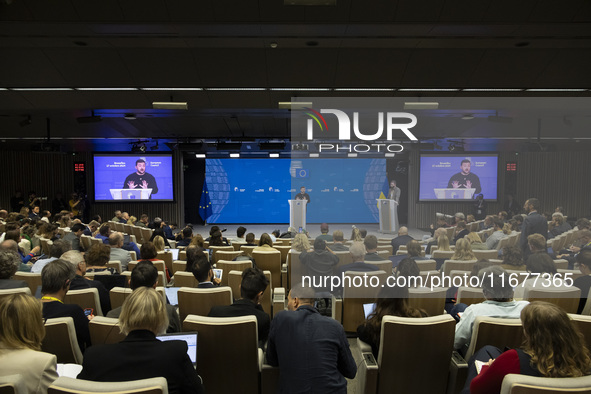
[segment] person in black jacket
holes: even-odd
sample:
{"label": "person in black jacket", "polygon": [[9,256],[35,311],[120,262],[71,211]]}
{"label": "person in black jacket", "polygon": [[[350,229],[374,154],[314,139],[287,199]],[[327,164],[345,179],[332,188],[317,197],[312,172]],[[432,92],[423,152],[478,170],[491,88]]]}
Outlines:
{"label": "person in black jacket", "polygon": [[535,198],[530,198],[524,203],[524,208],[527,213],[527,217],[524,220],[520,237],[520,244],[524,257],[525,262],[531,253],[529,249],[527,239],[530,234],[540,234],[547,238],[548,228],[546,219],[537,212],[540,206],[539,200]]}
{"label": "person in black jacket", "polygon": [[111,382],[135,380],[157,377],[165,377],[168,384],[168,390],[170,394],[189,393],[203,393],[202,383],[187,353],[188,347],[185,341],[166,341],[162,342],[155,338],[157,334],[164,333],[168,325],[168,316],[162,296],[154,288],[140,287],[132,292],[124,302],[119,320],[121,329],[127,336],[122,342],[114,344],[96,345],[88,349],[84,357],[82,370],[77,378],[102,382]]}
{"label": "person in black jacket", "polygon": [[269,283],[263,272],[257,268],[248,268],[243,271],[240,288],[241,298],[235,301],[232,305],[224,306],[215,306],[211,308],[208,316],[213,317],[230,317],[254,315],[257,319],[258,335],[260,348],[265,343],[268,337],[270,325],[270,317],[263,309],[260,302]]}

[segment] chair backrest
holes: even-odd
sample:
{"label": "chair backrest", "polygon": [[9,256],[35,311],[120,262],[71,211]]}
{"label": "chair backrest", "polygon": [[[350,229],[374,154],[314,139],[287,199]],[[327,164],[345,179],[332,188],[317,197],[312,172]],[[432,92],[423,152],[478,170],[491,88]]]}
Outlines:
{"label": "chair backrest", "polygon": [[428,271],[435,270],[436,268],[436,264],[437,264],[435,260],[415,260],[416,263],[419,268],[420,271]]}
{"label": "chair backrest", "polygon": [[178,257],[180,261],[186,261],[187,259],[186,254],[186,250],[182,250],[180,251],[179,252],[179,257]]}
{"label": "chair backrest", "polygon": [[568,269],[568,261],[563,259],[555,259],[557,260],[553,260],[555,265],[557,269]]}
{"label": "chair backrest", "polygon": [[381,244],[383,245],[378,244],[377,250],[378,252],[383,251],[387,251],[386,256],[387,257],[392,255],[393,253],[393,248],[391,244]]}
{"label": "chair backrest", "polygon": [[[221,317],[215,318],[195,315],[191,314],[183,320],[183,331],[198,331],[199,348],[197,354],[197,371],[202,378],[206,392],[212,392],[224,394],[238,393],[253,394],[259,394],[259,381],[260,371],[258,342],[257,321],[255,316],[229,317]],[[228,371],[232,371],[230,379]]]}
{"label": "chair backrest", "polygon": [[187,261],[177,260],[175,261],[173,261],[173,263],[172,267],[173,267],[172,272],[173,276],[177,271],[185,271],[186,269],[186,267]]}
{"label": "chair backrest", "polygon": [[409,305],[416,308],[425,310],[429,316],[434,316],[441,315],[444,311],[447,288],[434,288],[432,289],[428,287],[418,287],[416,288],[409,288]]}
{"label": "chair backrest", "polygon": [[197,287],[198,283],[198,282],[194,276],[193,273],[184,271],[177,271],[174,276],[174,286],[177,287]]}
{"label": "chair backrest", "polygon": [[497,242],[496,251],[501,250],[505,247],[510,246],[510,241],[511,241],[509,237],[505,237],[505,238],[500,239],[498,243]]}
{"label": "chair backrest", "polygon": [[507,374],[503,380],[500,394],[545,394],[568,393],[591,393],[591,376],[587,376],[570,378],[556,378],[536,377],[518,374]]}
{"label": "chair backrest", "polygon": [[118,343],[125,339],[126,335],[120,332],[120,328],[118,319],[99,316],[94,317],[89,323],[89,327],[91,342],[93,345]]}
{"label": "chair backrest", "polygon": [[458,288],[456,302],[465,304],[469,306],[470,305],[480,303],[486,300],[484,296],[482,288],[476,287],[472,287],[462,286]]}
{"label": "chair backrest", "polygon": [[[152,230],[149,228],[142,228],[144,227],[140,228],[142,243],[144,243],[149,242],[152,235],[153,230]],[[137,235],[136,236],[137,238]]]}
{"label": "chair backrest", "polygon": [[69,363],[82,364],[82,353],[78,344],[74,323],[72,317],[62,317],[58,318],[47,319],[45,323],[46,334],[42,344],[42,351],[57,355],[57,363]]}
{"label": "chair backrest", "polygon": [[93,287],[94,288],[90,288],[75,290],[68,290],[64,299],[64,303],[69,304],[75,304],[79,305],[82,309],[91,308],[94,310],[94,315],[99,316],[103,316],[100,300],[98,292],[98,289]]}
{"label": "chair backrest", "polygon": [[513,348],[517,348],[521,346],[523,341],[523,331],[522,324],[520,319],[502,318],[483,316],[477,316],[474,322],[472,332],[471,341],[466,354],[465,358],[468,359],[479,349],[486,345],[491,345],[503,349],[506,347]]}
{"label": "chair backrest", "polygon": [[37,289],[41,284],[41,273],[20,272],[16,272],[13,278],[16,280],[21,280],[25,281],[28,285],[30,290],[31,290],[31,294],[36,294]]}
{"label": "chair backrest", "polygon": [[49,256],[50,254],[50,248],[53,243],[51,240],[44,238],[40,238],[40,243],[41,249],[44,254]]}
{"label": "chair backrest", "polygon": [[560,307],[568,313],[575,313],[577,312],[580,299],[581,290],[574,286],[572,287],[558,287],[530,288],[526,287],[524,295],[526,300],[531,301],[545,301],[556,305]]}
{"label": "chair backrest", "polygon": [[80,241],[84,250],[88,250],[90,248],[91,244],[91,236],[85,235],[81,235]]}
{"label": "chair backrest", "polygon": [[173,271],[172,263],[173,265],[173,256],[172,252],[168,251],[159,251],[161,252],[157,252],[157,257],[164,262],[165,267],[167,268],[169,272]]}
{"label": "chair backrest", "polygon": [[30,287],[23,287],[21,288],[0,289],[0,300],[5,297],[13,294],[20,293],[24,293],[28,295],[32,294],[29,288]]}
{"label": "chair backrest", "polygon": [[475,255],[478,260],[485,259],[489,260],[498,258],[498,250],[473,250],[474,255]]}
{"label": "chair backrest", "polygon": [[257,246],[253,246],[241,245],[240,248],[241,252],[242,250],[245,255],[251,256],[253,249]]}
{"label": "chair backrest", "polygon": [[[228,285],[228,275],[231,271],[235,270],[240,272],[240,275],[247,268],[252,268],[252,262],[248,260],[240,261],[232,261],[218,260],[215,268],[222,269],[223,272],[221,281],[221,285],[224,286]],[[238,296],[240,293],[236,293],[233,291],[234,296]]]}
{"label": "chair backrest", "polygon": [[24,381],[22,375],[18,374],[13,375],[0,376],[0,394],[25,394],[28,392]]}
{"label": "chair backrest", "polygon": [[339,257],[339,261],[338,266],[345,265],[352,263],[352,257],[349,251],[334,251],[333,253]]}
{"label": "chair backrest", "polygon": [[290,241],[288,240],[282,240],[284,245],[274,246],[274,248],[280,251],[281,255],[281,263],[284,264],[287,262],[287,256],[290,250],[291,250],[291,247],[288,242],[286,245],[284,241]]}
{"label": "chair backrest", "polygon": [[168,387],[167,380],[163,377],[158,377],[140,380],[117,382],[100,382],[69,378],[70,377],[60,377],[52,383],[48,390],[48,394],[85,394],[100,393],[123,394],[168,394]]}
{"label": "chair backrest", "polygon": [[569,317],[574,321],[576,325],[583,335],[585,339],[588,349],[591,349],[591,316],[585,315],[573,314],[569,314]]}
{"label": "chair backrest", "polygon": [[[112,310],[113,309],[120,307],[128,296],[134,291],[130,288],[117,287],[113,287],[109,292]],[[163,299],[166,299],[165,289],[161,286],[159,286],[155,289],[162,295]]]}
{"label": "chair backrest", "polygon": [[118,273],[121,273],[122,271],[121,261],[117,260],[113,260],[115,261],[111,261],[107,262],[107,267],[115,269]]}
{"label": "chair backrest", "polygon": [[388,260],[383,260],[385,261],[368,261],[365,263],[376,266],[379,270],[386,272],[389,275],[391,275],[393,270],[392,265],[392,261]]}
{"label": "chair backrest", "polygon": [[[421,393],[444,394],[446,390],[450,362],[452,354],[455,331],[455,320],[448,314],[424,318],[406,318],[390,316],[384,316],[382,321],[381,338],[378,358],[379,372],[377,393]],[[422,351],[417,351],[417,346],[420,342],[420,349],[428,350],[428,358]],[[416,367],[422,365],[421,369]]]}
{"label": "chair backrest", "polygon": [[[391,275],[383,271],[359,272],[353,271],[346,271],[344,275],[350,278],[346,283],[351,283],[351,287],[343,286],[342,319],[343,326],[346,332],[355,332],[358,326],[364,322],[365,318],[363,304],[373,302],[377,296],[382,285],[386,283],[386,278]],[[357,281],[356,277],[362,277],[368,275],[367,283],[371,283],[371,277],[378,277],[377,287],[369,286],[360,286],[356,285]]]}
{"label": "chair backrest", "polygon": [[185,287],[181,287],[178,291],[178,300],[180,320],[183,321],[190,314],[203,316],[207,316],[212,306],[229,305],[233,304],[232,291],[230,287],[225,287],[201,289]]}
{"label": "chair backrest", "polygon": [[432,252],[432,256],[430,256],[434,259],[438,258],[449,259],[455,254],[455,251],[448,251],[436,250]]}
{"label": "chair backrest", "polygon": [[217,260],[216,256],[218,251],[224,251],[233,252],[234,248],[231,246],[209,246],[210,251],[211,249],[211,253],[212,261],[211,259],[212,264],[215,264]]}
{"label": "chair backrest", "polygon": [[262,270],[267,270],[271,272],[273,282],[270,284],[271,288],[281,287],[281,252],[275,250],[270,251],[253,251],[252,256],[257,267]]}
{"label": "chair backrest", "polygon": [[460,261],[462,260],[445,260],[443,267],[443,271],[444,275],[449,276],[452,270],[471,271],[473,267],[477,260]]}
{"label": "chair backrest", "polygon": [[216,264],[221,260],[227,261],[231,261],[233,260],[237,257],[243,254],[243,252],[239,250],[239,251],[220,250],[216,252]]}

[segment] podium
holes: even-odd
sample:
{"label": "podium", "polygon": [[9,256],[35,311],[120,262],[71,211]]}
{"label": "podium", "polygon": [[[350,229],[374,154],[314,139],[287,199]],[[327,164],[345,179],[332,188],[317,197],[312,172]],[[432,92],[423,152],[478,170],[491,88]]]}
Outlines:
{"label": "podium", "polygon": [[303,199],[304,200],[289,200],[290,210],[290,227],[297,229],[306,227],[306,212],[307,200]]}
{"label": "podium", "polygon": [[434,191],[437,199],[458,199],[471,200],[476,189],[474,188],[435,188]]}
{"label": "podium", "polygon": [[398,228],[397,207],[398,205],[395,200],[385,199],[377,199],[379,212],[379,222],[380,226],[379,231],[381,233],[393,233],[397,232]]}
{"label": "podium", "polygon": [[152,190],[151,188],[145,189],[142,188],[138,189],[110,189],[111,197],[115,200],[128,200],[126,199],[146,200],[150,199],[150,197]]}

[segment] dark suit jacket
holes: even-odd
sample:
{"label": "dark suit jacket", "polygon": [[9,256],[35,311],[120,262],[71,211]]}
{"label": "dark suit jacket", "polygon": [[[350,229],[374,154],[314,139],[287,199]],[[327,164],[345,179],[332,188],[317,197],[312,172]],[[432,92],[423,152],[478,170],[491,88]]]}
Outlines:
{"label": "dark suit jacket", "polygon": [[61,317],[72,317],[74,324],[78,343],[81,351],[84,353],[86,348],[90,347],[89,321],[81,307],[74,304],[63,304],[59,301],[43,302],[43,316],[45,319]]}
{"label": "dark suit jacket", "polygon": [[349,251],[349,248],[345,245],[341,243],[336,243],[334,244],[329,246],[329,248],[333,251]]}
{"label": "dark suit jacket", "polygon": [[547,238],[548,229],[547,220],[541,215],[537,212],[531,212],[524,220],[520,237],[520,243],[524,256],[524,261],[526,261],[527,257],[531,254],[528,246],[527,237],[532,234],[540,234]]}
{"label": "dark suit jacket", "polygon": [[152,332],[145,330],[137,330],[129,333],[121,343],[104,345],[96,345],[89,348],[84,356],[82,371],[77,378],[102,382],[113,382],[143,379],[164,376],[167,380],[169,393],[203,393],[203,387],[187,353],[187,344],[183,341],[168,341],[162,342],[156,339]]}
{"label": "dark suit jacket", "polygon": [[93,280],[89,280],[81,276],[77,275],[71,282],[70,286],[70,290],[77,290],[91,288],[97,288],[99,296],[102,311],[105,316],[111,309],[111,305],[109,293],[106,289],[104,285],[100,282]]}
{"label": "dark suit jacket", "polygon": [[283,311],[275,315],[272,323],[267,350],[267,360],[269,364],[280,368],[280,389],[282,393],[347,393],[347,384],[345,377],[352,379],[356,376],[357,367],[351,353],[347,339],[342,325],[333,319],[323,316],[314,308],[308,305],[302,305],[295,311]]}
{"label": "dark suit jacket", "polygon": [[0,289],[10,289],[28,287],[28,285],[25,281],[21,280],[5,279],[0,279]]}
{"label": "dark suit jacket", "polygon": [[465,229],[464,229],[454,237],[453,241],[454,245],[457,241],[458,240],[465,237],[468,233],[469,235],[469,230]]}
{"label": "dark suit jacket", "polygon": [[395,255],[399,248],[401,246],[405,245],[413,239],[411,236],[407,235],[402,235],[392,239],[391,244],[393,247],[393,255]]}
{"label": "dark suit jacket", "polygon": [[260,304],[256,305],[251,301],[246,299],[240,299],[235,301],[232,305],[222,306],[215,306],[211,308],[208,316],[213,317],[233,317],[255,315],[257,322],[259,344],[264,344],[268,337],[270,325],[270,316],[265,312]]}
{"label": "dark suit jacket", "polygon": [[364,258],[365,261],[384,261],[387,259],[385,258],[384,258],[375,252],[373,253],[367,253]]}

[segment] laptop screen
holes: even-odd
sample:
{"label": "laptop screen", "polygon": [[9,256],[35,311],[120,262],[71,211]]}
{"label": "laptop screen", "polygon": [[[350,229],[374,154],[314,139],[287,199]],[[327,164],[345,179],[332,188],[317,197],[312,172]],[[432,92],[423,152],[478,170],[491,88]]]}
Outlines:
{"label": "laptop screen", "polygon": [[179,249],[166,249],[167,252],[171,252],[172,254],[172,260],[174,261],[178,260],[179,253]]}
{"label": "laptop screen", "polygon": [[188,347],[187,353],[189,356],[194,367],[196,366],[197,360],[197,332],[182,332],[184,333],[179,333],[163,334],[155,338],[161,341],[178,340],[182,340],[186,342]]}
{"label": "laptop screen", "polygon": [[171,305],[178,305],[178,291],[181,287],[165,287],[165,292],[168,299]]}
{"label": "laptop screen", "polygon": [[363,305],[365,317],[367,320],[369,316],[375,309],[376,304],[374,303],[367,303]]}

